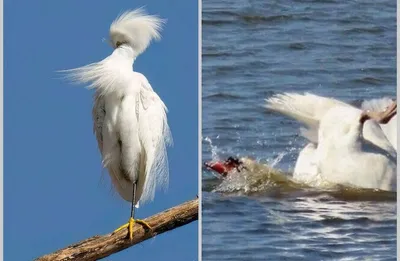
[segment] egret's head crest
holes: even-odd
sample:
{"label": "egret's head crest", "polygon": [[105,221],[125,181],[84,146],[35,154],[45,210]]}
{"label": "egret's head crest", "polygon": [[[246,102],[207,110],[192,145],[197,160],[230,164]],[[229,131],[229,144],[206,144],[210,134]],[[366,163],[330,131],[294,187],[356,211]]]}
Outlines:
{"label": "egret's head crest", "polygon": [[157,16],[152,15],[148,15],[143,8],[141,8],[131,11],[127,11],[122,14],[113,21],[110,27],[110,36],[111,42],[113,47],[116,48],[124,44],[128,45],[135,51],[137,55],[141,54],[148,46],[152,40],[159,40],[161,37],[160,32],[165,21]]}

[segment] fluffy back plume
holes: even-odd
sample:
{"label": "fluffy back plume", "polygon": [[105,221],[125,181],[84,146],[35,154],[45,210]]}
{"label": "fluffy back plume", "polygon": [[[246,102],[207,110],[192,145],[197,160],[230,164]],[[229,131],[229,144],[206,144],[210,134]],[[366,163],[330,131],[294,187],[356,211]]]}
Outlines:
{"label": "fluffy back plume", "polygon": [[165,21],[156,16],[152,15],[148,15],[143,8],[141,8],[131,11],[127,11],[115,19],[112,23],[110,27],[110,36],[113,47],[117,48],[119,44],[127,44],[135,51],[137,56],[143,52],[148,46],[152,40],[159,40],[161,37],[160,33],[162,26]]}

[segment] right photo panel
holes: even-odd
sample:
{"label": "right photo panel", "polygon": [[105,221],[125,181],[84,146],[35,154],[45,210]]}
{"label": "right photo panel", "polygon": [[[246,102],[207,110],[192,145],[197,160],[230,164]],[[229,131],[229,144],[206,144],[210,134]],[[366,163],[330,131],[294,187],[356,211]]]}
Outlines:
{"label": "right photo panel", "polygon": [[397,114],[396,85],[396,1],[379,1],[297,0],[272,1],[252,0],[203,0],[202,5],[202,256],[204,261],[244,260],[396,260]]}

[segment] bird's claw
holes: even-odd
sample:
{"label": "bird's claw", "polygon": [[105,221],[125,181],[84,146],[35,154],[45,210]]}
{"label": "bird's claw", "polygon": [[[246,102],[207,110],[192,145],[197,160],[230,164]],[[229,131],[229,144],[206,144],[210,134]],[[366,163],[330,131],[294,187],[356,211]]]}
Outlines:
{"label": "bird's claw", "polygon": [[127,224],[125,224],[121,226],[115,230],[114,229],[114,233],[119,231],[125,228],[128,228],[129,224],[128,222]]}
{"label": "bird's claw", "polygon": [[114,231],[114,233],[126,228],[128,228],[129,238],[131,241],[133,238],[133,231],[134,223],[136,223],[140,224],[144,227],[148,229],[151,229],[151,227],[148,223],[143,220],[140,219],[136,219],[130,218],[128,223],[125,224],[121,226]]}
{"label": "bird's claw", "polygon": [[151,226],[146,222],[145,221],[140,219],[136,219],[135,222],[142,225],[144,227],[150,230],[151,230]]}

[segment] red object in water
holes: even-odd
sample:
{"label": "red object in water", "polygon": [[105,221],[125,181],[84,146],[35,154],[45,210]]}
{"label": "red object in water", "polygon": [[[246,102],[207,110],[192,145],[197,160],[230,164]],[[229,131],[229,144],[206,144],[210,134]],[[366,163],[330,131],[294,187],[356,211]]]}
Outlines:
{"label": "red object in water", "polygon": [[240,160],[230,157],[225,161],[209,162],[205,162],[205,166],[210,169],[218,173],[224,177],[231,171],[235,169],[239,171],[239,166],[243,165],[242,164],[242,162],[238,161]]}
{"label": "red object in water", "polygon": [[218,162],[209,162],[211,163],[206,162],[205,165],[208,168],[214,171],[223,176],[226,176],[228,171],[224,163]]}

